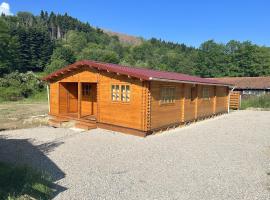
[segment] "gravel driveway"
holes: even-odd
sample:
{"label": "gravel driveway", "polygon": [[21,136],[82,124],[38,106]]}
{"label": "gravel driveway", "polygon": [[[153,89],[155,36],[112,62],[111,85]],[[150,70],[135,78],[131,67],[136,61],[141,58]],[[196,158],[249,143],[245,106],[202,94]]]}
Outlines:
{"label": "gravel driveway", "polygon": [[21,153],[15,160],[24,160],[38,167],[44,168],[53,175],[58,190],[55,199],[120,199],[124,200],[131,199],[182,199],[207,200],[248,199],[252,200],[259,199],[270,199],[269,187],[270,183],[270,155],[270,111],[238,111],[230,114],[199,122],[186,127],[172,130],[159,135],[150,136],[146,138],[141,138],[98,129],[86,132],[80,132],[68,129],[57,129],[45,127],[30,129],[0,132],[0,136],[4,137],[6,141],[10,141],[10,145],[5,145],[5,142],[0,143],[0,159],[11,159],[11,153]]}

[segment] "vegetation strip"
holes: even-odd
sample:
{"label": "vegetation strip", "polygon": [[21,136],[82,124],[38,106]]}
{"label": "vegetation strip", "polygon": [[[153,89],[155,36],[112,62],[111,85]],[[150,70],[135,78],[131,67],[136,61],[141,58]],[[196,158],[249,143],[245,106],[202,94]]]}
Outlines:
{"label": "vegetation strip", "polygon": [[23,197],[23,199],[28,199],[32,198],[39,199],[50,199],[52,195],[53,190],[52,189],[52,184],[49,176],[43,173],[37,171],[29,167],[25,166],[13,166],[15,165],[0,162],[0,200],[11,199],[19,199]]}

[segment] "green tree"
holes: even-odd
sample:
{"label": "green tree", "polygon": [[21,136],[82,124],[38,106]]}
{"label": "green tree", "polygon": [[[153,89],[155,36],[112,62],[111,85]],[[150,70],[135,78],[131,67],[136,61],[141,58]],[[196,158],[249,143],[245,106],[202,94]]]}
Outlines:
{"label": "green tree", "polygon": [[8,27],[4,21],[0,19],[0,76],[1,76],[9,71],[9,57],[7,49],[8,49],[10,36],[9,37],[8,31]]}
{"label": "green tree", "polygon": [[51,61],[54,60],[63,60],[67,62],[69,64],[73,63],[76,60],[73,50],[69,47],[60,46],[55,49],[54,49],[53,53],[51,57]]}
{"label": "green tree", "polygon": [[54,60],[50,60],[52,61],[46,66],[45,71],[47,74],[51,73],[64,67],[69,64],[68,63],[68,62],[62,59],[52,59]]}
{"label": "green tree", "polygon": [[78,60],[82,60],[86,59],[99,61],[111,63],[115,63],[116,64],[120,62],[119,56],[113,51],[104,49],[102,49],[86,48],[82,50],[82,51],[78,56]]}
{"label": "green tree", "polygon": [[69,30],[66,36],[66,40],[65,44],[71,48],[77,53],[79,53],[87,44],[87,39],[84,33],[82,32],[75,31],[71,30],[70,32]]}
{"label": "green tree", "polygon": [[211,77],[226,76],[229,72],[228,73],[229,67],[228,69],[227,64],[229,59],[226,53],[225,52],[225,45],[216,43],[212,39],[201,44],[198,55],[197,65],[197,69],[196,73],[203,77]]}

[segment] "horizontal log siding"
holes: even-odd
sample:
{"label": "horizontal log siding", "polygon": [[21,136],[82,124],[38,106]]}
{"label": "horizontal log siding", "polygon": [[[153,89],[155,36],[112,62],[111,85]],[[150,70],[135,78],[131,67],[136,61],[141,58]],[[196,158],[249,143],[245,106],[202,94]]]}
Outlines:
{"label": "horizontal log siding", "polygon": [[[198,101],[197,110],[198,108],[197,114],[197,118],[200,118],[209,116],[214,114],[213,106],[214,104],[215,86],[198,85]],[[209,93],[209,98],[203,98],[203,88],[204,88],[208,89]]]}
{"label": "horizontal log siding", "polygon": [[[183,84],[177,83],[171,83],[157,82],[153,81],[155,82],[151,82],[151,113],[151,130],[156,129],[164,126],[181,122],[182,111],[181,106],[183,101],[182,97],[183,93]],[[175,87],[175,103],[163,104],[160,103],[161,93],[161,88],[164,87]]]}
{"label": "horizontal log siding", "polygon": [[53,115],[58,115],[59,113],[59,95],[58,97],[59,93],[59,86],[58,82],[54,82],[56,83],[50,83],[50,114]]}
{"label": "horizontal log siding", "polygon": [[228,88],[226,87],[217,87],[216,92],[217,96],[216,107],[216,113],[218,113],[227,112],[228,106]]}
{"label": "horizontal log siding", "polygon": [[[143,101],[144,96],[145,92],[141,81],[137,79],[128,78],[127,76],[123,76],[109,73],[105,72],[101,72],[99,77],[98,88],[99,88],[98,93],[98,104],[99,122],[121,126],[141,130],[145,129],[142,117],[142,106],[145,105]],[[111,84],[120,84],[118,85],[125,84],[130,85],[130,102],[122,103],[124,102],[113,102],[111,99]]]}
{"label": "horizontal log siding", "polygon": [[184,115],[183,113],[184,118],[184,122],[186,122],[191,121],[195,119],[195,114],[196,100],[195,98],[192,102],[191,97],[191,89],[193,85],[191,84],[183,84],[185,85],[184,88]]}

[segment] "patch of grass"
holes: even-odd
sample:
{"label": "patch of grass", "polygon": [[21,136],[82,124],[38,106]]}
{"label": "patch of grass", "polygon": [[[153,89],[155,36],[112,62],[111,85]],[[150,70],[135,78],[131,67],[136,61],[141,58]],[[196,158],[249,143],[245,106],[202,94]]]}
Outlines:
{"label": "patch of grass", "polygon": [[48,99],[47,95],[47,91],[46,90],[42,90],[44,91],[38,92],[32,95],[27,98],[25,98],[22,100],[20,101],[23,102],[29,103],[38,102],[47,102],[47,97]]}
{"label": "patch of grass", "polygon": [[262,95],[260,96],[254,96],[247,99],[243,99],[241,103],[241,109],[246,109],[251,107],[254,108],[270,108],[270,95]]}
{"label": "patch of grass", "polygon": [[43,103],[48,101],[47,92],[45,89],[39,92],[37,92],[26,98],[21,98],[20,100],[14,101],[9,101],[5,100],[0,97],[0,103],[6,104],[6,103],[10,104],[8,103],[17,103],[15,104],[22,103]]}
{"label": "patch of grass", "polygon": [[33,198],[38,199],[51,199],[52,195],[52,184],[50,178],[46,175],[36,171],[29,167],[25,166],[13,166],[15,165],[0,162],[0,200],[21,199],[29,199]]}

